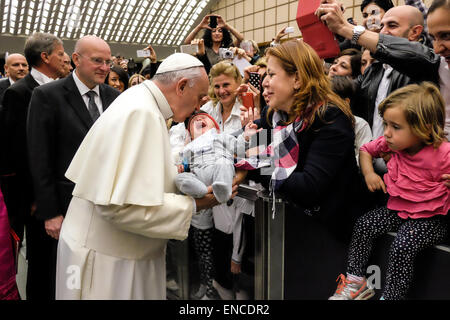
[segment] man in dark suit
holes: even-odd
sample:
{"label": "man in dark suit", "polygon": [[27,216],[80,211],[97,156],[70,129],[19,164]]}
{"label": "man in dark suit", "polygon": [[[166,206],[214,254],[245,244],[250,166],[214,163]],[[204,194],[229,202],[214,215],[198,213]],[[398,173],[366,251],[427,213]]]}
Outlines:
{"label": "man in dark suit", "polygon": [[60,229],[71,198],[74,184],[65,177],[65,173],[76,151],[90,128],[95,121],[120,93],[120,92],[103,83],[111,68],[111,52],[108,44],[100,38],[93,36],[85,36],[76,42],[75,51],[72,56],[76,69],[66,78],[35,88],[31,98],[28,117],[27,130],[30,164],[36,198],[35,227],[35,238],[41,241],[39,252],[40,269],[35,289],[39,291],[45,285],[48,290],[41,298],[54,299],[55,290],[56,258],[56,252]]}
{"label": "man in dark suit", "polygon": [[[0,130],[2,131],[0,145],[2,157],[1,161],[2,187],[12,227],[21,239],[23,239],[24,227],[31,215],[34,198],[30,170],[29,171],[26,135],[26,124],[29,102],[31,98],[32,91],[39,85],[56,79],[60,76],[63,65],[62,59],[64,50],[61,40],[54,35],[43,33],[35,33],[26,40],[24,50],[26,60],[21,62],[28,62],[32,69],[27,75],[10,86],[4,93]],[[10,67],[8,73],[12,76],[16,73],[14,69]],[[31,240],[26,243],[32,246]],[[29,252],[27,247],[27,257]]]}
{"label": "man in dark suit", "polygon": [[9,78],[4,78],[0,80],[0,111],[1,109],[1,102],[3,99],[4,92],[5,92],[7,88],[11,85]]}
{"label": "man in dark suit", "polygon": [[4,93],[9,86],[13,84],[20,79],[24,78],[29,72],[28,68],[28,64],[26,59],[23,55],[16,53],[7,56],[4,67],[7,78],[0,80],[0,105],[3,98]]}

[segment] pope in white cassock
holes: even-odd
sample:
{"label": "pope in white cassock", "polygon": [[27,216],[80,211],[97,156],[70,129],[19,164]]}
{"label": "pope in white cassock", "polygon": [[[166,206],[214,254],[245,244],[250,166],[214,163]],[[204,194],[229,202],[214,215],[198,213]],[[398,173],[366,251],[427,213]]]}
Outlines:
{"label": "pope in white cassock", "polygon": [[166,122],[170,118],[181,123],[207,100],[208,78],[201,62],[192,56],[178,52],[164,60],[153,79],[128,89],[117,98],[95,123],[83,141],[66,173],[67,178],[75,183],[72,200],[62,226],[58,247],[56,289],[56,299],[166,299],[166,281],[165,254],[167,239],[183,240],[187,237],[192,215],[198,211],[218,204],[211,192],[200,200],[177,194],[174,179],[177,172],[173,162]]}

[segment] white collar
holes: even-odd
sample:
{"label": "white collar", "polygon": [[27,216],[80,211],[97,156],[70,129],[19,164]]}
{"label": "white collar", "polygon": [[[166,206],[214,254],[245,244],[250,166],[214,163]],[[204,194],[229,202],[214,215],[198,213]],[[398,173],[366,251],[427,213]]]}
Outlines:
{"label": "white collar", "polygon": [[[239,118],[240,120],[240,108],[242,105],[237,97],[235,100],[235,104],[234,104],[230,114],[230,116],[235,116]],[[217,109],[220,114],[222,113],[222,106],[220,102],[218,102],[215,107],[216,111]]]}
{"label": "white collar", "polygon": [[92,91],[96,92],[97,96],[100,97],[99,86],[100,85],[96,85],[93,89],[88,88],[79,78],[77,75],[76,71],[75,69],[72,73],[74,81],[79,91],[81,96],[85,95],[87,92]]}
{"label": "white collar", "polygon": [[151,92],[157,103],[158,107],[162,114],[165,120],[167,120],[173,117],[173,112],[165,96],[154,82],[150,80],[147,80],[142,83],[149,89],[150,93]]}
{"label": "white collar", "polygon": [[44,84],[49,83],[55,80],[47,76],[43,73],[34,68],[32,68],[30,73],[34,79],[39,85],[43,85]]}

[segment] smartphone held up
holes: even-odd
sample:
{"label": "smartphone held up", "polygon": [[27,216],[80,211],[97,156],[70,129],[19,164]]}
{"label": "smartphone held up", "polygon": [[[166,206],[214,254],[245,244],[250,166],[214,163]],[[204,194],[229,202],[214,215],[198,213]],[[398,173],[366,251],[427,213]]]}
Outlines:
{"label": "smartphone held up", "polygon": [[180,48],[181,53],[191,54],[192,55],[196,55],[198,52],[198,45],[196,44],[191,44],[187,45],[181,45]]}
{"label": "smartphone held up", "polygon": [[261,75],[257,72],[250,72],[249,83],[258,90],[261,91]]}
{"label": "smartphone held up", "polygon": [[151,55],[150,50],[137,50],[137,57],[149,57]]}
{"label": "smartphone held up", "polygon": [[253,95],[251,92],[244,92],[241,94],[242,102],[243,106],[247,108],[248,109],[252,109],[254,108]]}

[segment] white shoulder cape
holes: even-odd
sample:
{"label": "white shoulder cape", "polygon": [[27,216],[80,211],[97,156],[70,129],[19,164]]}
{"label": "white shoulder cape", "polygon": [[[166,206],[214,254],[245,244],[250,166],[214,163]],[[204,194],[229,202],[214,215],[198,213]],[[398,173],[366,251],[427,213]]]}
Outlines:
{"label": "white shoulder cape", "polygon": [[170,193],[175,192],[174,178],[177,173],[172,159],[169,138],[165,121],[173,115],[167,100],[156,85],[152,81],[147,81],[142,84],[127,90],[118,97],[93,125],[80,146],[71,163],[65,176],[76,184],[72,195],[90,201],[98,205],[125,205],[158,206],[163,204],[164,193]]}

